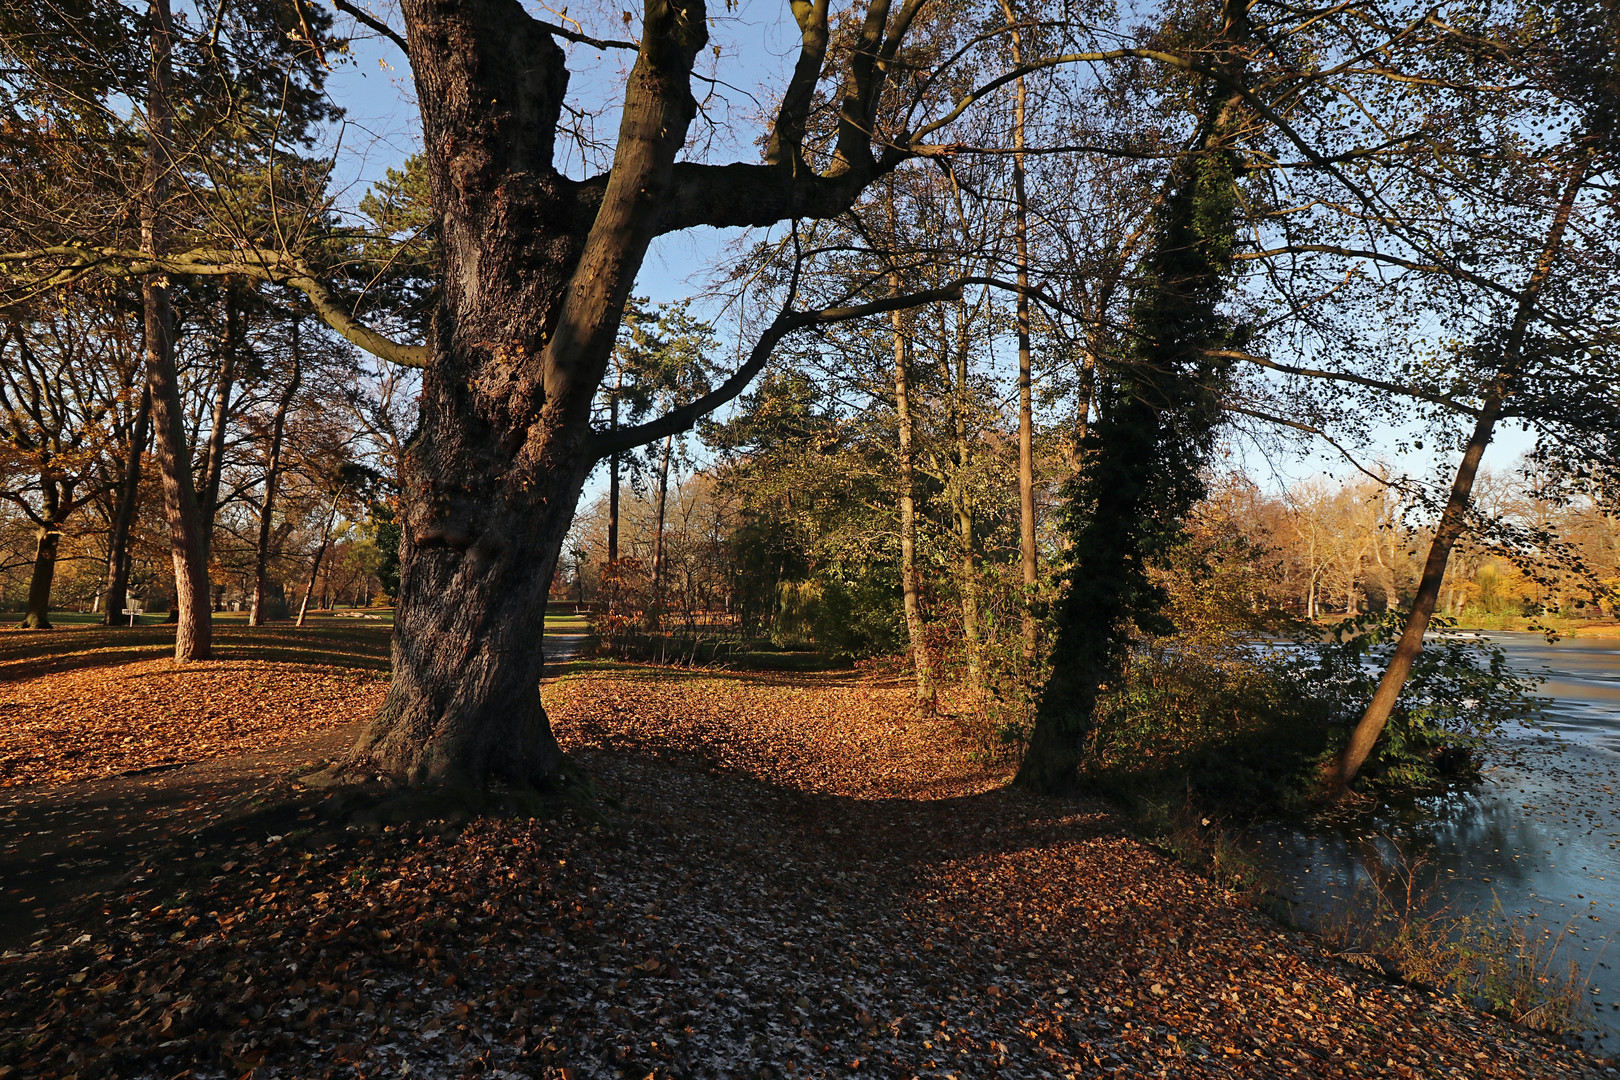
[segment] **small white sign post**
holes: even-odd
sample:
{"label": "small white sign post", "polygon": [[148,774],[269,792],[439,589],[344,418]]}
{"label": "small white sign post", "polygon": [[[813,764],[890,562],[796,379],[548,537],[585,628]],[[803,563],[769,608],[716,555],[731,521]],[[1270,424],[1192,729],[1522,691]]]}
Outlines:
{"label": "small white sign post", "polygon": [[143,613],[143,609],[136,607],[129,607],[122,609],[122,614],[126,615],[130,617],[130,623],[131,627],[136,626],[136,617]]}

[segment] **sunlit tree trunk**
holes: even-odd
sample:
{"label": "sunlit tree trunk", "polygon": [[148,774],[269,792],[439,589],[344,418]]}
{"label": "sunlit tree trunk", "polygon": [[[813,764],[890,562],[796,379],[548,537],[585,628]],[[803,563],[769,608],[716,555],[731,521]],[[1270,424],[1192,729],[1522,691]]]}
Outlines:
{"label": "sunlit tree trunk", "polygon": [[649,629],[656,631],[661,628],[663,609],[663,589],[665,574],[664,544],[669,472],[673,446],[673,435],[666,438],[661,456],[658,477],[651,584],[651,600],[648,616]]}
{"label": "sunlit tree trunk", "polygon": [[330,506],[324,518],[320,541],[314,554],[310,574],[303,595],[296,621],[296,627],[304,627],[308,607],[316,586],[320,570],[328,545],[331,530],[341,493],[334,492]]}
{"label": "sunlit tree trunk", "polygon": [[1494,428],[1524,364],[1524,344],[1538,303],[1560,250],[1574,204],[1590,172],[1592,155],[1589,146],[1572,172],[1553,214],[1546,240],[1525,288],[1520,292],[1495,376],[1487,388],[1431,545],[1411,610],[1395,649],[1366,710],[1328,776],[1331,790],[1343,794],[1377,744],[1422,647],[1423,637],[1433,617],[1452,549],[1466,528],[1467,511],[1482,455],[1492,439]]}
{"label": "sunlit tree trunk", "polygon": [[[185,418],[174,358],[173,320],[167,275],[151,274],[141,278],[145,327],[145,358],[155,435],[154,454],[160,473],[174,569],[176,626],[175,658],[179,663],[209,657],[211,650],[211,616],[206,556],[185,431]],[[152,64],[147,103],[147,141],[140,207],[142,251],[158,254],[166,245],[166,227],[161,217],[172,168],[171,128],[172,124],[172,21],[168,0],[152,0],[150,37]]]}
{"label": "sunlit tree trunk", "polygon": [[[1024,154],[1027,98],[1026,80],[1021,74],[1014,82],[1013,152],[1014,228],[1017,293],[1014,305],[1019,367],[1018,441],[1019,447],[1018,484],[1019,489],[1021,578],[1024,594],[1021,615],[1022,649],[1025,679],[1032,677],[1037,655],[1037,627],[1033,607],[1038,577],[1034,488],[1031,331],[1029,294],[1028,207]],[[1011,61],[1015,67],[1022,66],[1022,38],[1011,3],[1002,0],[1001,8],[1010,28]]]}
{"label": "sunlit tree trunk", "polygon": [[59,483],[47,480],[41,484],[41,522],[35,531],[36,551],[26,603],[25,614],[20,626],[24,629],[51,629],[48,617],[49,604],[58,556],[64,506],[71,501],[64,498]]}
{"label": "sunlit tree trunk", "polygon": [[[894,387],[897,421],[897,449],[899,480],[898,502],[901,551],[901,574],[904,614],[914,667],[917,701],[926,709],[932,709],[937,701],[936,677],[921,608],[918,570],[916,562],[916,532],[914,428],[910,399],[909,351],[905,334],[903,313],[897,310],[891,315],[894,361]],[[901,293],[899,274],[890,272],[891,291],[895,296]]]}

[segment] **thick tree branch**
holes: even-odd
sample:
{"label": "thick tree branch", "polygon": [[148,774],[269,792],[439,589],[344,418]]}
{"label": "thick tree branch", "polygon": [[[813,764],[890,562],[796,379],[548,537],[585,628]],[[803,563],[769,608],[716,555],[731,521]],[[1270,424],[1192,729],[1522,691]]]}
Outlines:
{"label": "thick tree branch", "polygon": [[41,276],[34,285],[34,292],[65,286],[96,272],[112,278],[133,278],[156,273],[201,277],[240,275],[269,283],[290,286],[304,293],[319,317],[332,329],[358,347],[386,361],[406,367],[422,368],[433,355],[430,346],[401,344],[363,325],[334,297],[325,283],[299,259],[262,250],[198,249],[157,257],[122,249],[59,245],[26,252],[0,253],[0,266],[55,261],[60,268]]}
{"label": "thick tree branch", "polygon": [[791,8],[801,33],[801,51],[780,106],[765,159],[772,165],[789,164],[798,167],[802,162],[802,145],[816,86],[819,80],[827,49],[829,0],[790,0]]}

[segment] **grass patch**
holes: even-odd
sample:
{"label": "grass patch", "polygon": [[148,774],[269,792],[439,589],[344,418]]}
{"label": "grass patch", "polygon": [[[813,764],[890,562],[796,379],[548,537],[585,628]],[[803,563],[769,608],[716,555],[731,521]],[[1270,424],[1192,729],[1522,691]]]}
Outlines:
{"label": "grass patch", "polygon": [[[129,628],[86,627],[80,629],[0,633],[0,681],[13,681],[61,671],[160,658],[173,654],[175,627],[167,623]],[[259,628],[215,626],[213,647],[214,658],[317,664],[325,666],[384,672],[390,670],[390,627],[374,623],[307,626],[301,629],[283,623]]]}

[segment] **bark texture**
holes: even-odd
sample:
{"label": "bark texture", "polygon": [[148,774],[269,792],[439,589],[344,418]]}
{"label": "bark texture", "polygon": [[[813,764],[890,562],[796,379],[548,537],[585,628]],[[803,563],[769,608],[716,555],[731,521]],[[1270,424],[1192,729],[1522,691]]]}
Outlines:
{"label": "bark texture", "polygon": [[481,0],[455,5],[405,0],[406,19],[443,253],[443,291],[434,326],[433,358],[424,372],[421,429],[406,458],[400,596],[393,646],[394,678],[385,704],[350,756],[350,769],[382,772],[411,782],[556,784],[566,769],[539,699],[545,602],[580,490],[594,460],[587,447],[590,404],[607,365],[631,285],[650,243],[695,103],[686,84],[693,59],[707,38],[701,5],[648,3],[640,52],[629,77],[616,157],[593,215],[552,164],[553,139],[567,81],[562,48],[513,0]]}
{"label": "bark texture", "polygon": [[[155,433],[155,456],[160,471],[175,579],[175,610],[178,614],[175,653],[177,663],[209,657],[211,648],[211,619],[207,569],[185,429],[185,418],[174,360],[173,322],[167,275],[153,274],[142,277],[146,367]],[[151,69],[147,107],[148,132],[141,204],[142,251],[157,256],[165,247],[165,231],[161,213],[169,185],[172,75],[172,24],[168,0],[152,0]]]}

